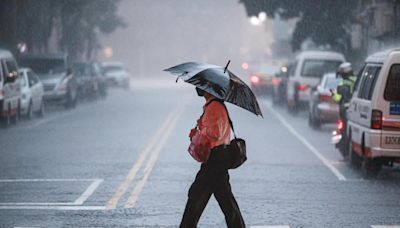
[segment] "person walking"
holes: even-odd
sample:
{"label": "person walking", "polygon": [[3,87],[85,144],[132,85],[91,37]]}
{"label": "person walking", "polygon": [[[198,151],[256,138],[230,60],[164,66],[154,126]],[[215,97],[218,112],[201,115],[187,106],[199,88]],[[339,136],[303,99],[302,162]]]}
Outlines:
{"label": "person walking", "polygon": [[[229,150],[226,149],[230,142],[230,131],[231,127],[227,110],[223,101],[216,98],[212,95],[196,87],[197,94],[205,98],[206,103],[203,107],[204,113],[197,122],[201,135],[201,143],[210,147],[211,149],[208,160],[202,164],[200,170],[197,174],[195,179],[188,192],[188,198],[184,213],[181,221],[180,228],[191,228],[196,227],[203,211],[213,193],[225,217],[228,228],[241,228],[245,226],[239,207],[233,195],[229,181],[229,175],[228,170],[230,163]],[[191,130],[189,137],[193,137],[195,133],[195,129]]]}

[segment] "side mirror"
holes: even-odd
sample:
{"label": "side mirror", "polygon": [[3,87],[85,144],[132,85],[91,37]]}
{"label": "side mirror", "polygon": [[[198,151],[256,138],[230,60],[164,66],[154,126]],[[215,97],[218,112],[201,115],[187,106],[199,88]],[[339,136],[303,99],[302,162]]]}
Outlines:
{"label": "side mirror", "polygon": [[338,94],[343,96],[345,97],[349,97],[351,94],[350,90],[350,86],[348,85],[341,85],[337,87],[337,92]]}

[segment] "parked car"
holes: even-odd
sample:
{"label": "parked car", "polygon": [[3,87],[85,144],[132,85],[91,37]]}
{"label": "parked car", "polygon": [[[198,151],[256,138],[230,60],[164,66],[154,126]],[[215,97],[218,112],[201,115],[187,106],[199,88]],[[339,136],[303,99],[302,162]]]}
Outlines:
{"label": "parked car", "polygon": [[325,51],[305,51],[297,55],[293,63],[293,67],[290,67],[286,93],[288,110],[295,113],[298,109],[307,107],[311,96],[311,88],[315,87],[325,73],[336,72],[339,65],[345,61],[344,55],[338,53]]}
{"label": "parked car", "polygon": [[43,85],[38,77],[31,69],[27,68],[20,68],[18,72],[20,78],[22,95],[21,98],[21,115],[23,115],[30,119],[32,118],[34,113],[42,117],[45,113],[45,105],[43,97],[44,93]]}
{"label": "parked car", "polygon": [[119,62],[103,62],[101,65],[104,74],[107,80],[109,85],[118,86],[125,88],[129,88],[130,78],[129,72],[126,69],[123,63]]}
{"label": "parked car", "polygon": [[72,70],[69,66],[67,55],[62,54],[60,55],[35,55],[23,56],[20,60],[20,64],[25,67],[29,67],[31,69],[36,72],[43,84],[45,93],[44,98],[46,102],[60,104],[64,105],[66,108],[75,107],[77,100],[77,85],[76,78],[73,74]]}
{"label": "parked car", "polygon": [[288,68],[287,66],[283,66],[278,74],[275,75],[272,79],[272,100],[274,105],[281,104],[285,102],[286,102],[286,90],[288,78]]}
{"label": "parked car", "polygon": [[366,174],[377,174],[383,165],[392,166],[394,162],[400,163],[400,48],[374,54],[366,59],[365,64],[357,81],[347,114],[348,118],[347,131],[349,151],[349,160],[358,166],[361,164]]}
{"label": "parked car", "polygon": [[82,62],[73,64],[73,69],[75,74],[77,78],[78,88],[78,93],[81,98],[95,97],[99,96],[106,97],[107,93],[107,81],[105,77],[102,72],[101,68],[97,62]]}
{"label": "parked car", "polygon": [[0,120],[4,126],[9,126],[11,122],[18,123],[20,111],[21,107],[21,90],[20,81],[18,75],[18,66],[12,53],[6,50],[0,49]]}
{"label": "parked car", "polygon": [[311,98],[309,102],[309,125],[316,128],[320,127],[321,124],[330,123],[336,123],[339,118],[339,105],[335,102],[333,100],[331,95],[331,91],[336,89],[341,79],[336,77],[336,73],[329,73],[324,75],[321,81],[312,93]]}
{"label": "parked car", "polygon": [[263,65],[265,66],[260,66],[257,70],[252,72],[250,76],[250,85],[252,89],[256,94],[261,95],[267,95],[272,93],[273,85],[273,78],[279,73],[280,69],[278,66],[267,66]]}

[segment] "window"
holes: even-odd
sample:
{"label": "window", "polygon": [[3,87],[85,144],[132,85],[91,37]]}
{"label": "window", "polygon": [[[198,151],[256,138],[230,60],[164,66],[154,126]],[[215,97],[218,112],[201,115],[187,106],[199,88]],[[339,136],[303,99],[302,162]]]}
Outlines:
{"label": "window", "polygon": [[400,64],[396,64],[391,67],[387,81],[385,90],[384,95],[384,99],[388,101],[400,101]]}
{"label": "window", "polygon": [[381,69],[381,66],[366,66],[361,76],[361,80],[360,89],[358,95],[359,98],[367,100],[371,100],[375,87],[376,82]]}
{"label": "window", "polygon": [[7,60],[5,63],[5,64],[7,68],[8,74],[7,76],[10,77],[16,77],[18,75],[17,71],[17,67],[15,62],[11,60]]}
{"label": "window", "polygon": [[289,77],[293,77],[295,73],[297,65],[298,65],[298,61],[295,62],[291,64],[290,64],[288,68],[289,68],[288,73]]}
{"label": "window", "polygon": [[34,85],[38,82],[36,77],[34,77],[33,73],[30,71],[27,72],[27,73],[29,84],[30,87]]}
{"label": "window", "polygon": [[324,88],[327,89],[336,89],[339,84],[341,79],[340,78],[332,77],[327,77],[325,82],[324,84]]}
{"label": "window", "polygon": [[3,70],[2,65],[0,60],[0,82],[3,81]]}
{"label": "window", "polygon": [[361,78],[363,71],[364,73],[364,71],[366,67],[365,64],[359,71],[356,77],[357,77],[354,87],[354,91],[358,91],[358,90],[360,86],[360,84],[362,77]]}
{"label": "window", "polygon": [[27,83],[25,76],[24,78],[24,74],[21,70],[19,73],[19,77],[21,80],[21,86],[24,87],[28,84]]}
{"label": "window", "polygon": [[321,78],[325,73],[336,72],[338,67],[342,63],[341,61],[327,60],[312,60],[308,59],[310,60],[305,60],[302,67],[301,75],[305,77],[316,77]]}

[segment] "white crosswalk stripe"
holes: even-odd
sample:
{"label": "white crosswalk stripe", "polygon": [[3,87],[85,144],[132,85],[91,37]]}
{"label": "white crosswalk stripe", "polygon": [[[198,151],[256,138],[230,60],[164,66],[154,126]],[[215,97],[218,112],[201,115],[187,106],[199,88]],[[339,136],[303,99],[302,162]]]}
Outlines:
{"label": "white crosswalk stripe", "polygon": [[400,228],[400,225],[371,225],[371,228]]}
{"label": "white crosswalk stripe", "polygon": [[259,225],[257,226],[250,226],[250,228],[290,228],[290,226],[286,225],[267,225],[269,226],[265,225]]}

